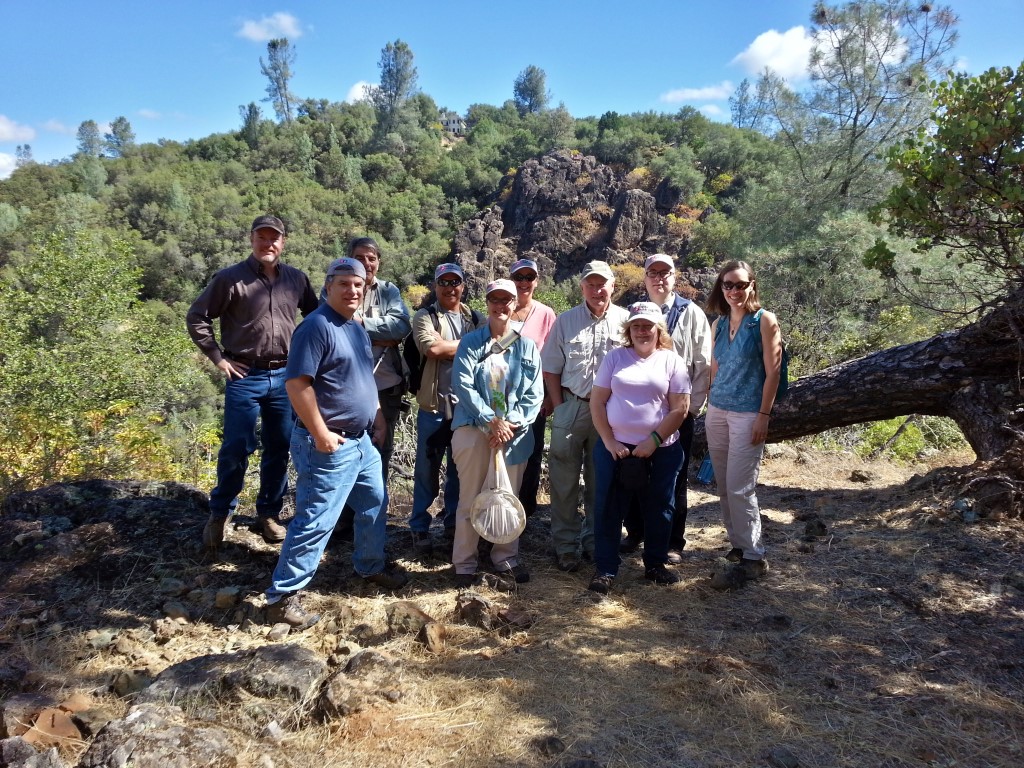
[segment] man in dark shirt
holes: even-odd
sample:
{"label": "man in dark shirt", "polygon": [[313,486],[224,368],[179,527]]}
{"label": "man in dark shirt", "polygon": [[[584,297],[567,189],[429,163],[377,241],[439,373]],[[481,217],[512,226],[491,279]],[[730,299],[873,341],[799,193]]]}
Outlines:
{"label": "man in dark shirt", "polygon": [[291,440],[291,453],[297,472],[295,516],[289,527],[267,596],[266,618],[271,623],[285,623],[302,630],[315,623],[320,617],[304,610],[300,603],[300,592],[314,576],[345,502],[354,510],[355,543],[352,562],[356,573],[369,582],[388,589],[398,589],[408,581],[403,573],[387,569],[384,555],[386,516],[381,503],[384,496],[380,454],[373,443],[379,444],[386,435],[386,424],[379,402],[369,335],[353,317],[361,305],[366,271],[359,261],[341,257],[328,266],[326,281],[327,301],[298,327],[286,371],[286,389],[298,417]]}
{"label": "man in dark shirt", "polygon": [[[255,505],[261,533],[269,544],[283,541],[286,530],[278,520],[287,486],[288,446],[295,418],[285,390],[285,367],[298,310],[305,315],[317,309],[317,297],[306,274],[279,261],[286,242],[286,227],[279,217],[266,215],[254,219],[250,233],[252,253],[245,261],[218,272],[190,308],[186,320],[189,333],[196,345],[227,377],[222,445],[218,456],[217,484],[210,495],[210,517],[203,531],[203,545],[214,551],[223,541],[226,522],[237,506],[237,496],[242,490],[249,457],[257,448],[256,419],[261,418],[259,443],[262,447],[259,491]],[[220,344],[214,334],[213,319],[220,320]]]}

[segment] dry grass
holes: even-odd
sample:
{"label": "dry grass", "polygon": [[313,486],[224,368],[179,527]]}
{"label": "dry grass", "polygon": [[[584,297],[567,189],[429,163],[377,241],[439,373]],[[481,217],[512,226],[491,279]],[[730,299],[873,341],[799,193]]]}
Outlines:
{"label": "dry grass", "polygon": [[[528,631],[490,633],[452,621],[455,595],[449,565],[403,561],[414,577],[407,595],[437,619],[451,621],[446,650],[434,656],[408,636],[388,637],[385,610],[392,600],[347,581],[349,548],[330,551],[313,585],[310,602],[327,620],[288,642],[299,642],[326,656],[336,642],[330,621],[350,609],[362,630],[372,643],[401,660],[401,700],[293,734],[281,746],[251,738],[251,750],[239,755],[242,764],[288,766],[472,766],[542,768],[590,757],[603,766],[765,766],[769,752],[785,747],[804,766],[1020,766],[1024,721],[1024,543],[1019,528],[1001,521],[965,526],[953,512],[941,484],[907,480],[916,469],[846,457],[815,456],[810,465],[775,459],[765,465],[759,490],[772,569],[767,579],[734,592],[715,592],[706,579],[714,560],[727,549],[715,498],[703,488],[690,490],[690,543],[682,583],[666,589],[644,582],[639,556],[628,556],[610,597],[599,600],[585,589],[590,573],[561,574],[550,561],[545,514],[531,521],[522,545],[533,579],[513,596],[484,591],[498,605],[521,604],[540,617]],[[69,624],[57,633],[3,631],[17,639],[16,653],[29,660],[41,684],[81,690],[102,688],[115,669],[146,665],[155,671],[186,658],[262,645],[265,637],[226,628],[227,616],[205,614],[165,645],[90,651],[81,627]],[[138,579],[89,596],[102,623],[128,631],[150,623],[153,579],[169,574],[199,588],[238,583],[255,595],[265,586],[275,552],[242,528],[231,532],[237,553],[213,566],[193,561],[140,565]],[[804,542],[804,519],[813,513],[828,524],[827,536]],[[391,540],[397,556],[409,542],[398,518]],[[221,721],[245,730],[246,719],[226,710]],[[853,468],[874,473],[869,483],[850,481]]]}

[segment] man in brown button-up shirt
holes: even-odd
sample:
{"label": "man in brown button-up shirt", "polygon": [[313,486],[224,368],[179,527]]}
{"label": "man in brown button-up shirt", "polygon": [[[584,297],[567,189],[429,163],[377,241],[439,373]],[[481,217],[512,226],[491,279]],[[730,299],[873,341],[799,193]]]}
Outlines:
{"label": "man in brown button-up shirt", "polygon": [[[218,457],[217,484],[210,495],[210,517],[203,531],[203,546],[215,550],[223,541],[226,522],[237,506],[237,496],[242,490],[249,457],[257,447],[256,422],[261,418],[260,443],[262,447],[259,491],[255,505],[263,538],[273,544],[284,540],[285,529],[278,520],[286,490],[289,441],[295,418],[284,385],[284,369],[298,310],[306,315],[318,307],[317,297],[306,274],[279,261],[286,241],[286,227],[277,216],[263,215],[254,220],[250,234],[252,253],[245,261],[218,272],[190,308],[186,320],[189,333],[196,345],[227,377],[222,445]],[[213,319],[220,320],[220,345],[214,334]]]}

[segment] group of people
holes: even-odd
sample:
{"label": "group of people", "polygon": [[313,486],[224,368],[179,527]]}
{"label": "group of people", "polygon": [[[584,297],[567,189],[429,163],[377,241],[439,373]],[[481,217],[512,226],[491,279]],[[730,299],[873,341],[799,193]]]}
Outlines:
{"label": "group of people", "polygon": [[[720,316],[711,327],[699,306],[675,294],[675,264],[665,253],[649,256],[644,264],[647,299],[625,309],[612,303],[616,277],[606,262],[590,261],[579,276],[583,303],[560,315],[533,297],[540,277],[538,263],[522,258],[486,287],[486,315],[462,303],[466,277],[458,264],[444,262],[434,271],[433,300],[410,317],[396,286],[378,278],[381,250],[370,237],[352,240],[348,255],[330,263],[319,299],[305,273],[280,262],[288,231],[278,216],[264,215],[253,221],[247,260],[217,273],[190,309],[186,324],[195,344],[227,376],[223,438],[202,544],[212,551],[221,545],[258,437],[262,452],[256,510],[259,533],[282,548],[266,595],[268,620],[306,629],[320,618],[302,607],[300,593],[312,579],[335,527],[350,527],[354,536],[353,568],[366,581],[391,591],[403,587],[408,577],[384,559],[388,467],[409,373],[398,348],[404,339],[418,351],[417,444],[410,529],[414,556],[433,553],[431,506],[442,494],[441,525],[458,587],[470,586],[477,576],[481,548],[469,514],[499,451],[527,515],[536,511],[545,429],[551,416],[551,438],[548,456],[552,545],[558,569],[576,572],[585,560],[595,564],[589,589],[606,594],[614,583],[622,554],[643,548],[644,577],[658,584],[674,584],[680,576],[665,566],[681,562],[686,540],[686,480],[695,416],[707,405],[707,436],[731,549],[727,555],[754,579],[767,572],[755,486],[781,367],[781,337],[775,316],[760,308],[755,276],[746,262],[725,263],[710,294],[708,310]],[[530,579],[514,541],[490,546],[491,567],[522,584]],[[297,473],[295,517],[282,524],[289,452]],[[439,477],[446,462],[443,494]]]}

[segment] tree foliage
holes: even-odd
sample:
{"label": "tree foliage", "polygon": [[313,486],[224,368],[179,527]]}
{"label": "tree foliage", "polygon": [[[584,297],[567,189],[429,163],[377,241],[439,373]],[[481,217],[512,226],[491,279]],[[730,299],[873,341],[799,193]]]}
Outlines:
{"label": "tree foliage", "polygon": [[280,122],[289,123],[293,120],[293,115],[296,98],[290,89],[290,82],[293,75],[292,68],[295,58],[295,51],[286,38],[277,38],[269,41],[267,47],[268,58],[266,62],[260,57],[260,66],[262,74],[269,79],[266,89],[267,97],[263,100],[271,103]]}
{"label": "tree foliage", "polygon": [[95,120],[90,119],[82,122],[79,127],[77,133],[77,141],[78,153],[86,156],[97,157],[102,153],[102,142],[99,127]]}
{"label": "tree foliage", "polygon": [[550,93],[546,87],[546,73],[541,69],[533,65],[528,65],[515,79],[513,89],[513,97],[516,108],[521,116],[540,112],[546,109],[550,98]]}
{"label": "tree foliage", "polygon": [[378,136],[385,136],[392,132],[398,122],[401,109],[416,92],[418,75],[411,48],[403,40],[398,39],[388,43],[382,50],[378,65],[380,72],[379,85],[369,90],[369,99],[377,111],[378,127]]}
{"label": "tree foliage", "polygon": [[104,147],[109,157],[121,157],[135,145],[135,134],[128,120],[123,116],[119,116],[110,124],[110,131],[104,135]]}

